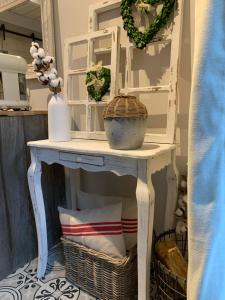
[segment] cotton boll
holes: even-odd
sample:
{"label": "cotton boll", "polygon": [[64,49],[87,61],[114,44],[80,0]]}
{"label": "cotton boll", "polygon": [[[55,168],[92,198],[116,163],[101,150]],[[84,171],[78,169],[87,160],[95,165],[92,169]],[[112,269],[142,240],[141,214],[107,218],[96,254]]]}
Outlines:
{"label": "cotton boll", "polygon": [[56,87],[62,87],[63,83],[63,81],[61,77],[51,80],[49,84],[50,86],[55,88]]}
{"label": "cotton boll", "polygon": [[36,53],[37,53],[38,49],[36,47],[32,46],[31,45],[30,52],[31,56],[34,57],[33,55]]}
{"label": "cotton boll", "polygon": [[47,80],[44,73],[39,72],[37,73],[38,79],[43,85],[47,85],[49,81]]}
{"label": "cotton boll", "polygon": [[180,196],[178,200],[178,206],[183,209],[186,210],[187,202],[187,197],[185,194],[184,196]]}
{"label": "cotton boll", "polygon": [[45,57],[45,52],[43,48],[39,48],[37,54],[38,52],[38,56],[41,60],[42,59]]}
{"label": "cotton boll", "polygon": [[61,77],[57,78],[57,71],[55,68],[51,68],[51,64],[55,62],[55,58],[51,56],[47,55],[46,57],[45,53],[45,49],[38,47],[40,46],[36,43],[32,43],[30,50],[31,55],[34,59],[32,63],[34,70],[37,74],[38,80],[44,85],[48,85],[50,90],[56,94],[61,92],[61,86],[63,85],[63,81]]}
{"label": "cotton boll", "polygon": [[180,207],[184,206],[185,202],[184,204],[183,197],[179,197],[178,202],[178,206]]}
{"label": "cotton boll", "polygon": [[184,204],[180,206],[180,209],[184,212],[186,212],[186,205]]}
{"label": "cotton boll", "polygon": [[38,52],[36,52],[32,54],[32,57],[35,59],[39,59],[38,54]]}
{"label": "cotton boll", "polygon": [[39,65],[43,64],[42,63],[41,59],[37,58],[33,60],[32,65],[34,64]]}
{"label": "cotton boll", "polygon": [[34,71],[38,71],[38,67],[37,66],[33,61],[32,64]]}
{"label": "cotton boll", "polygon": [[183,198],[183,202],[187,204],[187,195],[184,195]]}
{"label": "cotton boll", "polygon": [[42,75],[37,77],[40,82],[42,83],[46,81],[45,77]]}
{"label": "cotton boll", "polygon": [[45,74],[41,72],[37,72],[37,76],[40,81],[42,81],[42,82],[46,80],[45,75]]}
{"label": "cotton boll", "polygon": [[55,88],[59,86],[60,85],[60,81],[59,78],[57,78],[52,80],[49,82],[49,84],[50,86]]}
{"label": "cotton boll", "polygon": [[36,42],[32,42],[31,45],[37,49],[39,49],[39,44]]}
{"label": "cotton boll", "polygon": [[182,222],[178,222],[176,226],[176,234],[181,234],[181,227],[183,226],[183,222],[181,221]]}
{"label": "cotton boll", "polygon": [[183,216],[184,213],[182,209],[180,208],[178,208],[175,213],[177,217],[179,217]]}
{"label": "cotton boll", "polygon": [[45,73],[48,79],[52,80],[56,79],[57,75],[57,70],[55,68],[51,68],[48,72]]}
{"label": "cotton boll", "polygon": [[55,80],[56,79],[56,75],[51,73],[47,74],[44,75],[48,78],[47,79],[51,80]]}
{"label": "cotton boll", "polygon": [[182,189],[186,189],[187,187],[187,182],[185,180],[181,180],[180,185]]}
{"label": "cotton boll", "polygon": [[57,76],[53,73],[51,73],[48,75],[48,79],[52,80],[56,79]]}
{"label": "cotton boll", "polygon": [[39,71],[41,67],[42,62],[41,61],[40,59],[34,59],[32,63],[32,64],[34,71]]}
{"label": "cotton boll", "polygon": [[185,233],[187,230],[187,224],[183,221],[179,221],[176,226],[176,233],[179,234]]}
{"label": "cotton boll", "polygon": [[39,48],[39,44],[34,42],[32,42],[30,49],[30,53],[33,58],[33,55],[35,52],[36,54]]}
{"label": "cotton boll", "polygon": [[50,64],[55,62],[55,61],[54,57],[50,56],[45,56],[42,60],[44,64]]}
{"label": "cotton boll", "polygon": [[183,226],[181,226],[181,232],[184,233],[187,231],[187,226],[184,222]]}
{"label": "cotton boll", "polygon": [[51,73],[55,74],[57,76],[58,73],[56,69],[54,68],[52,68],[50,69]]}

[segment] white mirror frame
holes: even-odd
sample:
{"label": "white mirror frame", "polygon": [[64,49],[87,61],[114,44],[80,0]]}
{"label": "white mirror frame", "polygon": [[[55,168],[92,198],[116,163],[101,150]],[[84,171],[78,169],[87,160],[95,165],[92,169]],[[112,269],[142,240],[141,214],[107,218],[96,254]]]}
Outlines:
{"label": "white mirror frame", "polygon": [[[43,46],[45,50],[49,55],[54,56],[55,56],[55,50],[54,29],[53,8],[53,0],[40,0],[41,18]],[[6,11],[24,3],[28,2],[30,0],[0,0],[0,13],[4,11]],[[26,75],[26,79],[32,79],[36,78],[36,75],[34,71],[33,72],[32,64],[28,64],[27,72]]]}

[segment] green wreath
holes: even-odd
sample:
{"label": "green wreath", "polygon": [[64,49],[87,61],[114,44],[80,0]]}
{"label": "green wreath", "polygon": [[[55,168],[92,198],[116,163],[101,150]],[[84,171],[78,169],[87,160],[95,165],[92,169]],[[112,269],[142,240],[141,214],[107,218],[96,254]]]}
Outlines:
{"label": "green wreath", "polygon": [[89,96],[97,102],[101,101],[103,96],[106,94],[110,87],[111,79],[111,74],[110,69],[101,66],[97,66],[95,70],[95,66],[91,70],[87,72],[86,83],[87,89]]}
{"label": "green wreath", "polygon": [[156,17],[151,25],[144,32],[140,32],[136,26],[135,27],[134,19],[132,15],[132,4],[135,4],[137,0],[122,0],[121,5],[121,14],[123,19],[124,25],[123,26],[131,40],[133,40],[137,48],[141,49],[145,48],[148,43],[150,43],[162,27],[166,25],[173,10],[176,0],[142,0],[142,3],[152,5],[163,3],[163,7],[160,13]]}

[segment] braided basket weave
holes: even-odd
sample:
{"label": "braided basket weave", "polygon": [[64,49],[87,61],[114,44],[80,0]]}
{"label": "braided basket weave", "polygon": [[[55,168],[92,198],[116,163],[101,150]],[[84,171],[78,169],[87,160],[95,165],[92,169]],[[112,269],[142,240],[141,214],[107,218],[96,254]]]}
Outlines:
{"label": "braided basket weave", "polygon": [[120,96],[115,97],[106,107],[103,113],[103,115],[104,119],[115,118],[130,118],[147,119],[148,115],[147,110],[144,104],[143,104],[134,96],[122,95],[118,95]]}
{"label": "braided basket weave", "polygon": [[68,240],[64,238],[61,238],[64,248],[66,275],[67,280],[76,286],[80,287],[83,290],[96,297],[100,300],[134,300],[137,292],[137,254],[136,247],[132,249],[126,257],[122,258],[112,258],[105,254],[101,253],[77,243]]}

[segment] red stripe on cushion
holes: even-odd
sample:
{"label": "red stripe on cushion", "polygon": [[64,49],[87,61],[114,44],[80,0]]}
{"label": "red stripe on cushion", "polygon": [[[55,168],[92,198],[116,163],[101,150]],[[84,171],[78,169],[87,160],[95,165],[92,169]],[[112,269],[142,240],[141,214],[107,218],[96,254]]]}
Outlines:
{"label": "red stripe on cushion", "polygon": [[60,226],[65,227],[84,227],[96,225],[113,225],[117,224],[119,225],[122,223],[117,221],[116,221],[114,222],[98,222],[94,223],[80,224],[72,224],[74,225],[67,224],[63,224]]}
{"label": "red stripe on cushion", "polygon": [[137,222],[138,221],[137,217],[136,219],[130,219],[122,218],[121,220],[126,222],[127,221],[136,221]]}
{"label": "red stripe on cushion", "polygon": [[78,228],[63,228],[63,233],[67,233],[65,232],[71,233],[88,232],[92,232],[109,231],[113,231],[120,230],[121,232],[122,228],[121,226],[100,226],[98,227],[94,227]]}
{"label": "red stripe on cushion", "polygon": [[122,226],[123,230],[127,230],[136,229],[137,231],[137,226]]}
{"label": "red stripe on cushion", "polygon": [[130,231],[124,230],[123,229],[123,233],[137,233],[137,230]]}
{"label": "red stripe on cushion", "polygon": [[62,234],[66,237],[67,236],[74,236],[76,237],[79,236],[77,237],[82,236],[94,236],[105,235],[103,236],[108,235],[121,235],[122,233],[122,231],[117,231],[119,232],[103,232],[99,233],[101,232],[96,233],[92,233],[76,234]]}

